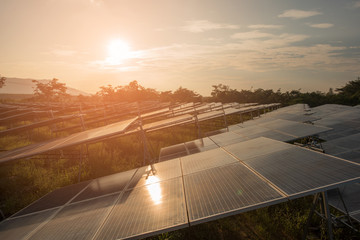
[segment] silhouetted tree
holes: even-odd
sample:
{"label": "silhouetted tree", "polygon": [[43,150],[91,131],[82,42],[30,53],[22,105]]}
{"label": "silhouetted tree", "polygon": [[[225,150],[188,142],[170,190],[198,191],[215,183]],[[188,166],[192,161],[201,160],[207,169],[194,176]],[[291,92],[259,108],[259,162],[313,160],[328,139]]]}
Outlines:
{"label": "silhouetted tree", "polygon": [[345,104],[351,105],[355,105],[360,104],[360,77],[358,77],[357,80],[350,81],[343,87],[335,89],[337,90],[335,91],[339,93],[339,97],[338,100],[339,100]]}
{"label": "silhouetted tree", "polygon": [[37,80],[32,80],[36,85],[34,92],[35,98],[38,100],[55,101],[64,100],[66,96],[70,96],[66,93],[67,88],[65,83],[60,83],[58,79],[55,78],[51,80],[51,81],[43,83]]}
{"label": "silhouetted tree", "polygon": [[201,96],[195,92],[186,88],[179,87],[173,94],[173,97],[175,101],[184,102],[197,102],[202,101]]}

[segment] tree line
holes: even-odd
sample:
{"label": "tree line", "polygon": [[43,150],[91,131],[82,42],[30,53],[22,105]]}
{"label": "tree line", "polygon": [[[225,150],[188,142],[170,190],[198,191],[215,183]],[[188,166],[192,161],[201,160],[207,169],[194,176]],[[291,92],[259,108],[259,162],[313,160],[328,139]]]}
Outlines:
{"label": "tree line", "polygon": [[65,83],[60,83],[58,79],[54,79],[46,83],[41,82],[34,80],[36,87],[34,90],[34,95],[33,100],[40,101],[67,101],[71,100],[80,102],[89,101],[118,102],[125,101],[129,102],[140,101],[186,102],[219,102],[226,103],[230,102],[247,103],[258,103],[262,104],[271,103],[280,103],[284,105],[290,105],[298,103],[305,103],[312,107],[327,104],[341,104],[354,106],[360,104],[360,76],[356,80],[350,81],[344,86],[333,90],[331,87],[327,93],[317,91],[304,93],[299,90],[295,90],[283,92],[279,89],[275,91],[271,89],[266,90],[261,88],[250,90],[239,90],[230,88],[228,85],[220,84],[212,86],[211,96],[204,97],[192,90],[181,87],[174,91],[160,91],[150,88],[146,88],[142,86],[135,80],[124,86],[119,86],[113,87],[112,85],[102,86],[98,92],[92,96],[86,96],[70,97],[66,92],[66,87]]}

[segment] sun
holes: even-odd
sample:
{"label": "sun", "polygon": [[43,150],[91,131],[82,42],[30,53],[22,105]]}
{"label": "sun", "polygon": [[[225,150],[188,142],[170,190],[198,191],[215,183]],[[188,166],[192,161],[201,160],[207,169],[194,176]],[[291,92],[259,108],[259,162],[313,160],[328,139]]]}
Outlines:
{"label": "sun", "polygon": [[128,43],[120,39],[115,39],[109,42],[107,49],[108,47],[108,56],[106,60],[109,64],[114,65],[118,65],[124,63],[125,60],[130,58],[131,56],[131,49]]}

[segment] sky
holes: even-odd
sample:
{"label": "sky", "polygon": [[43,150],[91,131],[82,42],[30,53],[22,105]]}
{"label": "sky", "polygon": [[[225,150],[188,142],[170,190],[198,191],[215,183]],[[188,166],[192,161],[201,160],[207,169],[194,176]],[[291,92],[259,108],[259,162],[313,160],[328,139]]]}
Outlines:
{"label": "sky", "polygon": [[95,93],[100,90],[99,86],[114,86],[125,85],[136,79],[142,86],[160,91],[175,90],[181,87],[190,89],[205,96],[210,96],[212,85],[225,84],[234,89],[269,89],[285,91],[292,90],[327,92],[331,88],[338,88],[360,76],[360,0],[251,0],[59,0],[0,0],[0,75],[7,77],[42,79],[56,78],[70,86],[91,93]]}

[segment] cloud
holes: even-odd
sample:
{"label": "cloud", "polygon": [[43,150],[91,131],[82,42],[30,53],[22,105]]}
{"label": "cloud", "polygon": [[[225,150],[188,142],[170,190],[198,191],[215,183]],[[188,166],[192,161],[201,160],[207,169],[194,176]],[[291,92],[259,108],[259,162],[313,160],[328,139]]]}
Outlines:
{"label": "cloud", "polygon": [[280,29],[284,27],[281,25],[269,25],[259,24],[257,25],[249,25],[248,28],[255,29]]}
{"label": "cloud", "polygon": [[225,29],[238,29],[239,27],[238,25],[226,24],[220,24],[211,22],[207,20],[197,20],[193,21],[188,21],[186,22],[187,24],[181,28],[184,31],[192,32],[194,33],[198,33],[212,30]]}
{"label": "cloud", "polygon": [[242,32],[236,33],[231,36],[234,39],[240,39],[242,40],[251,39],[268,38],[274,36],[271,34],[258,31],[252,31],[250,32]]}
{"label": "cloud", "polygon": [[292,9],[282,12],[284,13],[281,14],[277,16],[281,18],[286,18],[299,19],[306,18],[318,15],[320,15],[323,13],[316,11],[307,11]]}
{"label": "cloud", "polygon": [[98,62],[98,67],[105,71],[111,70],[125,72],[138,72],[144,74],[155,74],[160,73],[169,76],[191,76],[194,74],[210,75],[215,71],[238,72],[236,71],[260,72],[290,70],[296,70],[337,71],[357,71],[360,63],[358,59],[347,57],[343,54],[347,47],[337,46],[333,46],[329,44],[305,45],[300,43],[311,36],[306,35],[286,33],[280,34],[271,34],[257,30],[254,31],[240,32],[232,35],[228,43],[221,42],[217,44],[211,42],[199,44],[176,44],[155,48],[139,50],[137,56],[119,66],[112,66],[106,65],[102,62]]}
{"label": "cloud", "polygon": [[308,24],[310,27],[324,29],[330,28],[334,26],[334,24],[328,23],[322,23],[318,24]]}

